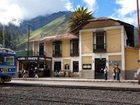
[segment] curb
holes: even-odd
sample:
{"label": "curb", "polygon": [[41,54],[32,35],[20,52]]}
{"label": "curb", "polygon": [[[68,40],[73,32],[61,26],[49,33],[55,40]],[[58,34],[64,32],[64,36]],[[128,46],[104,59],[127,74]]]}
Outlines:
{"label": "curb", "polygon": [[15,86],[24,86],[28,87],[26,86],[33,87],[44,87],[59,88],[63,88],[78,89],[91,89],[100,90],[104,90],[119,91],[129,91],[140,92],[140,86],[139,88],[137,84],[136,88],[134,84],[133,87],[131,86],[125,86],[127,87],[123,86],[118,86],[104,85],[96,85],[98,86],[94,85],[85,85],[75,84],[77,85],[69,84],[54,84],[56,83],[52,84],[46,84],[39,82],[41,83],[34,83],[36,82],[28,83],[30,82],[21,83],[20,80],[17,84],[17,82],[13,82],[7,83],[9,87],[9,85],[13,86],[17,85]]}
{"label": "curb", "polygon": [[100,82],[113,83],[134,83],[135,84],[136,83],[137,85],[138,81],[136,80],[119,80],[121,81],[113,80],[109,80],[95,79],[87,79],[73,78],[13,78],[13,80],[19,80],[32,81],[62,81],[75,82]]}

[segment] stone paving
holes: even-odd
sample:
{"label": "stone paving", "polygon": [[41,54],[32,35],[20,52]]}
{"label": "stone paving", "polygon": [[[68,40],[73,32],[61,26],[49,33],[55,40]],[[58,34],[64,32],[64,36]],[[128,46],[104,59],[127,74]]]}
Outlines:
{"label": "stone paving", "polygon": [[[55,87],[50,86],[34,85],[27,85],[21,84],[23,85],[19,85],[12,83],[8,84],[5,84],[1,86],[0,87],[0,105],[140,105],[140,91],[132,91],[126,90],[128,91],[116,90],[109,90],[111,89],[106,90],[102,89],[86,88],[79,88],[63,87],[65,86],[59,87],[55,86]],[[34,82],[32,81],[31,81],[29,82]]]}

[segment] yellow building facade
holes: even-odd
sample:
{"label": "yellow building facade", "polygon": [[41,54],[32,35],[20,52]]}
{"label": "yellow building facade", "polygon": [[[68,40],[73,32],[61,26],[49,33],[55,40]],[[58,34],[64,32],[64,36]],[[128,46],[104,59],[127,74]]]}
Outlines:
{"label": "yellow building facade", "polygon": [[112,73],[113,75],[113,69],[115,65],[118,65],[121,70],[121,79],[133,79],[133,77],[135,70],[139,67],[138,62],[138,49],[135,48],[134,33],[134,28],[132,25],[125,23],[121,21],[105,18],[99,18],[101,19],[97,19],[89,20],[87,24],[80,28],[79,33],[77,36],[72,34],[62,35],[58,35],[50,37],[46,37],[42,39],[32,41],[33,45],[32,49],[34,53],[34,55],[38,55],[40,51],[42,51],[40,48],[42,42],[44,47],[42,47],[44,52],[42,53],[47,57],[51,57],[52,59],[52,65],[51,76],[55,76],[55,71],[61,72],[61,71],[65,72],[67,76],[86,78],[103,79],[104,77],[103,71],[105,67],[106,66],[107,66],[109,70],[108,75],[109,73],[108,78],[111,79],[113,78]]}

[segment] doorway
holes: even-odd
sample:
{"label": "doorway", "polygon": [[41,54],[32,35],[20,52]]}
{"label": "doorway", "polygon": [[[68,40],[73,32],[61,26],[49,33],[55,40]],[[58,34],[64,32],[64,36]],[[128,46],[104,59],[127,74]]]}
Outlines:
{"label": "doorway", "polygon": [[60,72],[61,68],[61,61],[56,61],[58,62],[54,62],[54,72],[57,72],[55,71]]}
{"label": "doorway", "polygon": [[77,61],[73,61],[73,72],[79,72],[79,62]]}
{"label": "doorway", "polygon": [[95,79],[104,79],[104,69],[106,65],[106,58],[96,58],[95,61]]}

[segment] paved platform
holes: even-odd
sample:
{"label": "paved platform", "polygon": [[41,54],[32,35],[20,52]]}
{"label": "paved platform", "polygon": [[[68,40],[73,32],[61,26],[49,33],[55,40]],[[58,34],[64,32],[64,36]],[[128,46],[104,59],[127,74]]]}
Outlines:
{"label": "paved platform", "polygon": [[109,79],[110,80],[98,79],[90,79],[76,78],[70,78],[56,77],[57,78],[53,77],[51,78],[13,78],[13,80],[24,80],[37,81],[67,81],[80,82],[104,82],[109,83],[107,82],[114,83],[136,83],[137,85],[138,81],[136,80],[120,80],[120,81]]}
{"label": "paved platform", "polygon": [[130,90],[139,90],[140,92],[140,85],[138,85],[138,81],[136,80],[122,80],[118,81],[114,80],[110,80],[94,79],[88,79],[72,78],[12,78],[14,79],[10,82],[12,83],[16,83],[31,84],[45,85],[50,86],[64,86],[79,87],[98,88],[106,88],[106,89],[110,88]]}

